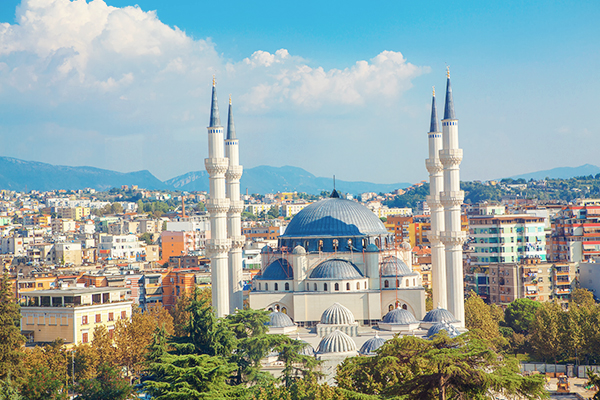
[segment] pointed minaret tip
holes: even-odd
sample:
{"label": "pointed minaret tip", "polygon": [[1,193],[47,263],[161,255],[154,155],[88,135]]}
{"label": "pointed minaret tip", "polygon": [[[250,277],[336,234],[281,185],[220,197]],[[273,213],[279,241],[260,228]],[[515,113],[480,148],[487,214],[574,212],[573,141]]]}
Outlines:
{"label": "pointed minaret tip", "polygon": [[214,74],[213,75],[212,86],[215,87],[216,85],[216,78]]}
{"label": "pointed minaret tip", "polygon": [[446,94],[444,114],[444,119],[456,119],[454,109],[452,90],[450,80],[450,76],[449,67],[447,67],[447,83]]}
{"label": "pointed minaret tip", "polygon": [[236,134],[233,116],[232,105],[232,99],[230,94],[229,97],[229,101],[228,118],[227,133],[226,138],[227,140],[231,140],[236,139]]}
{"label": "pointed minaret tip", "polygon": [[209,127],[216,127],[221,126],[219,113],[217,96],[216,89],[216,80],[213,74],[212,98],[211,101],[211,111],[210,118]]}
{"label": "pointed minaret tip", "polygon": [[433,87],[432,106],[431,114],[430,127],[430,133],[436,132],[440,132],[438,123],[437,110],[435,99],[435,87]]}
{"label": "pointed minaret tip", "polygon": [[230,93],[229,96],[229,105],[232,105],[232,97]]}

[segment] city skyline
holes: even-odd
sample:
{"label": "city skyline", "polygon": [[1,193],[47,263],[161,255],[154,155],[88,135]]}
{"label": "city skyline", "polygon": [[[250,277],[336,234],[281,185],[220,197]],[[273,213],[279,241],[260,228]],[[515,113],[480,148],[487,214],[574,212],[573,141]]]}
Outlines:
{"label": "city skyline", "polygon": [[276,3],[258,8],[239,2],[226,9],[214,4],[110,1],[105,2],[25,1],[15,10],[20,1],[9,0],[0,5],[0,142],[5,156],[66,165],[87,165],[126,172],[147,169],[162,180],[203,168],[210,87],[215,73],[223,108],[228,93],[232,93],[239,140],[245,145],[239,161],[249,168],[259,165],[296,165],[318,176],[336,175],[340,180],[381,182],[417,182],[428,177],[425,167],[431,86],[443,93],[446,62],[451,68],[457,117],[461,124],[461,146],[465,151],[461,178],[486,180],[557,167],[597,163],[594,148],[600,145],[593,96],[600,88],[592,73],[600,61],[595,22],[600,9],[595,3],[507,3],[492,5],[467,2],[457,6],[439,2],[428,5],[401,3],[373,5],[345,3],[304,3],[302,9]]}

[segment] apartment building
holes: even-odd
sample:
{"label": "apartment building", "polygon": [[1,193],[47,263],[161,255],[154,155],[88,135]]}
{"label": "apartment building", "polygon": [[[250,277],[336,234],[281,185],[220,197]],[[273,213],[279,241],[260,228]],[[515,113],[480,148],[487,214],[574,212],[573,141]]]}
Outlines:
{"label": "apartment building", "polygon": [[94,329],[101,324],[106,327],[110,335],[114,329],[117,319],[130,319],[132,310],[132,302],[127,296],[127,289],[121,288],[64,288],[66,289],[43,290],[26,293],[21,296],[21,332],[30,342],[46,343],[61,338],[68,344],[88,343],[92,341]]}
{"label": "apartment building", "polygon": [[144,244],[139,241],[136,235],[101,235],[98,248],[99,258],[104,259],[122,259],[130,261],[144,261],[146,257],[146,250]]}
{"label": "apartment building", "polygon": [[552,223],[552,232],[548,242],[548,256],[550,260],[557,261],[580,262],[589,262],[595,257],[600,256],[600,205],[596,204],[597,199],[586,199],[587,201],[581,201],[579,205],[571,205],[564,207],[561,211],[557,213]]}
{"label": "apartment building", "polygon": [[471,264],[482,265],[493,263],[519,263],[527,259],[538,259],[546,262],[546,239],[544,227],[545,222],[543,217],[538,217],[534,215],[517,214],[515,215],[478,215],[469,217],[470,235],[473,239],[472,243],[473,251],[471,258]]}

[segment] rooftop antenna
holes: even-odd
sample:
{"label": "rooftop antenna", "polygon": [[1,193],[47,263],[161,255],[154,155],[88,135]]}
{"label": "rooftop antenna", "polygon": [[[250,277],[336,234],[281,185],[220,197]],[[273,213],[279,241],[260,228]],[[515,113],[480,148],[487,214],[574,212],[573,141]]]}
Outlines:
{"label": "rooftop antenna", "polygon": [[333,175],[333,190],[330,196],[330,198],[340,198],[339,193],[336,191],[335,186],[335,175]]}

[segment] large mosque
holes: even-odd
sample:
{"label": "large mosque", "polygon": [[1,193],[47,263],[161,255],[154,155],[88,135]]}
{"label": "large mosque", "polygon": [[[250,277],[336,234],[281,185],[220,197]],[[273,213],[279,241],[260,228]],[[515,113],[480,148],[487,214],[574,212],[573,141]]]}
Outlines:
{"label": "large mosque", "polygon": [[[334,188],[330,197],[314,203],[300,211],[290,222],[275,249],[267,246],[262,249],[261,271],[253,280],[249,296],[250,308],[271,310],[270,330],[274,333],[304,334],[312,353],[323,358],[341,358],[358,353],[369,355],[388,338],[397,333],[430,337],[442,329],[454,336],[464,329],[464,301],[462,251],[465,235],[461,230],[460,209],[464,196],[460,188],[459,168],[463,152],[458,146],[458,121],[455,116],[449,71],[441,133],[433,93],[430,129],[428,133],[429,153],[426,165],[430,175],[430,195],[426,198],[431,210],[432,279],[433,299],[437,307],[426,313],[425,294],[420,275],[412,269],[411,246],[407,243],[397,246],[392,235],[373,212],[359,203],[341,198]],[[211,260],[213,296],[213,305],[219,317],[242,307],[241,248],[243,241],[240,225],[240,215],[243,204],[240,200],[239,181],[242,173],[230,101],[227,138],[223,138],[224,129],[220,124],[215,85],[213,81],[212,102],[209,135],[209,157],[204,161],[210,177],[210,199],[207,206],[211,219],[211,238],[207,246]]]}

